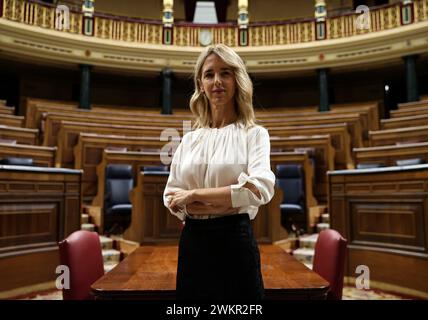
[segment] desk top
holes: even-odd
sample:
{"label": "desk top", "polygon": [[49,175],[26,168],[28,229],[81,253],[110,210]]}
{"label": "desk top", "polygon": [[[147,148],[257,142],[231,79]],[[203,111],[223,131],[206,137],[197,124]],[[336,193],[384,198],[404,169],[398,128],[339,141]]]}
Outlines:
{"label": "desk top", "polygon": [[[97,299],[175,299],[176,274],[178,255],[178,246],[159,245],[157,246],[142,246],[131,254],[112,270],[97,281],[92,286],[92,290]],[[273,245],[260,245],[261,262],[266,298],[271,299],[325,299],[330,284],[324,279],[278,247]]]}

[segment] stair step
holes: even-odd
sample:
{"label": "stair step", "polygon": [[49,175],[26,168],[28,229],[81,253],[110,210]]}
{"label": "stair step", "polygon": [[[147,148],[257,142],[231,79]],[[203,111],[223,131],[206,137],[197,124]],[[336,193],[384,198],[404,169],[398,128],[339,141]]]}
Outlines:
{"label": "stair step", "polygon": [[307,248],[314,249],[315,247],[315,245],[319,235],[317,232],[316,234],[306,235],[300,237],[299,240],[299,247],[302,248]]}
{"label": "stair step", "polygon": [[87,214],[81,214],[81,224],[85,224],[89,223],[89,215]]}
{"label": "stair step", "polygon": [[91,231],[95,231],[95,225],[91,223],[82,223],[81,226],[81,230]]}
{"label": "stair step", "polygon": [[107,273],[113,269],[114,267],[118,265],[118,262],[108,262],[110,263],[105,263],[104,265],[104,269],[105,273]]}
{"label": "stair step", "polygon": [[104,250],[109,249],[113,249],[113,240],[107,237],[103,236],[99,236],[100,241],[102,249]]}
{"label": "stair step", "polygon": [[330,228],[330,224],[328,223],[318,223],[317,226],[317,231],[318,233],[322,231],[323,230],[329,229]]}
{"label": "stair step", "polygon": [[305,263],[312,264],[313,262],[314,253],[314,249],[306,248],[300,248],[293,251],[293,256],[299,261],[303,263]]}
{"label": "stair step", "polygon": [[117,264],[120,260],[120,251],[113,249],[109,249],[105,250],[102,250],[103,259],[105,264],[108,263],[117,262]]}
{"label": "stair step", "polygon": [[322,214],[322,223],[329,223],[330,221],[330,217],[328,213],[324,214]]}

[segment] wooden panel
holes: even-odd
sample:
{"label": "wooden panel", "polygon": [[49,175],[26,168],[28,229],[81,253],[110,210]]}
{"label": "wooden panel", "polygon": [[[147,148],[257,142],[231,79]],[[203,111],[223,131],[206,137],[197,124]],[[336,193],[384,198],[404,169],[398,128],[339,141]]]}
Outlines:
{"label": "wooden panel", "polygon": [[145,175],[141,172],[138,177],[137,185],[131,193],[132,211],[131,224],[124,234],[124,238],[130,240],[140,243],[168,242],[177,243],[181,230],[181,221],[175,217],[170,218],[171,212],[163,205],[163,192],[169,175],[159,176]]}
{"label": "wooden panel", "polygon": [[57,226],[58,222],[59,210],[58,203],[22,203],[23,198],[20,203],[8,204],[3,202],[0,206],[0,253],[6,251],[11,247],[16,246],[27,245],[35,243],[50,243],[55,242],[59,239]]}
{"label": "wooden panel", "polygon": [[58,248],[53,247],[47,249],[4,258],[0,258],[0,291],[5,291],[52,281],[56,280],[55,268],[60,264],[59,257]]}
{"label": "wooden panel", "polygon": [[[57,243],[76,230],[80,229],[81,209],[81,195],[80,191],[81,177],[81,172],[73,170],[64,170],[52,168],[26,168],[10,166],[0,166],[0,184],[2,192],[0,194],[0,289],[8,290],[20,286],[25,286],[55,279],[55,268],[58,264]],[[27,273],[33,277],[19,273],[30,269]],[[9,280],[6,275],[15,277]],[[14,270],[6,270],[8,266]],[[70,187],[65,186],[70,183]]]}
{"label": "wooden panel", "polygon": [[380,247],[402,249],[422,252],[426,251],[423,226],[423,213],[424,209],[422,201],[415,202],[409,200],[405,203],[402,199],[398,202],[393,202],[389,200],[375,200],[359,199],[350,202],[351,224],[352,227],[350,243],[355,244],[361,243]]}
{"label": "wooden panel", "polygon": [[416,290],[421,292],[426,296],[428,292],[428,259],[423,259],[416,257],[402,255],[394,253],[365,250],[365,248],[350,248],[348,256],[348,266],[346,272],[348,276],[356,276],[356,268],[360,265],[365,265],[369,267],[370,273],[370,280],[385,284],[391,284],[397,287],[404,292],[408,289]]}
{"label": "wooden panel", "polygon": [[428,294],[428,236],[428,190],[426,181],[428,180],[428,165],[417,166],[384,168],[377,170],[336,171],[329,174],[329,187],[330,191],[329,202],[330,220],[331,228],[338,230],[348,241],[349,254],[348,254],[346,275],[350,277],[356,277],[356,266],[365,265],[370,268],[370,280],[394,286],[406,290],[418,290]]}

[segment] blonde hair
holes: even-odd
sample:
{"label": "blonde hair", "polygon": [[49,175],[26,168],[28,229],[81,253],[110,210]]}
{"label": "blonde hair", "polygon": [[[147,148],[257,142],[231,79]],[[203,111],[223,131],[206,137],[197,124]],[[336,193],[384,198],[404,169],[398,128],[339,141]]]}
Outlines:
{"label": "blonde hair", "polygon": [[252,102],[253,88],[252,82],[246,70],[244,62],[234,50],[223,44],[217,44],[206,48],[199,56],[196,63],[194,74],[194,80],[195,90],[190,100],[190,108],[196,119],[195,121],[194,128],[204,128],[209,127],[212,123],[212,116],[210,111],[209,102],[205,94],[201,93],[200,83],[202,75],[202,68],[207,57],[212,54],[216,54],[220,58],[229,66],[232,68],[236,82],[235,101],[235,110],[237,114],[237,120],[243,123],[246,128],[254,126],[256,121]]}

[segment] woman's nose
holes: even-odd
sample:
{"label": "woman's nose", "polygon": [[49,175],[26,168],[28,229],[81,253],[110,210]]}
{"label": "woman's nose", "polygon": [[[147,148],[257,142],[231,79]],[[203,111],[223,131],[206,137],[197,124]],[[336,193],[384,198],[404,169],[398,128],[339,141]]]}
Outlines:
{"label": "woman's nose", "polygon": [[215,85],[220,85],[221,83],[220,75],[219,74],[215,74],[215,78],[214,79]]}

